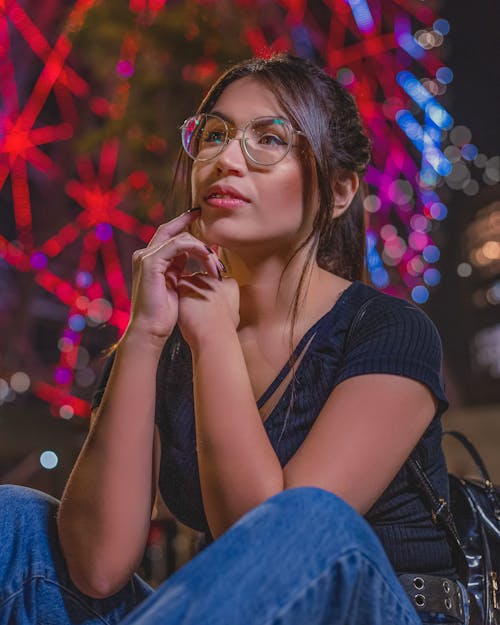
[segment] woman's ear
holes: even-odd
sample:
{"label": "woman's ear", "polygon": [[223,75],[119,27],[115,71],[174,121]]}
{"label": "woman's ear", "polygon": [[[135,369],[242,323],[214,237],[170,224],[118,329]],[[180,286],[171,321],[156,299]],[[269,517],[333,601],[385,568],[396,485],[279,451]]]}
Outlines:
{"label": "woman's ear", "polygon": [[349,170],[342,170],[335,175],[333,186],[334,201],[333,218],[340,217],[349,207],[359,187],[359,178],[356,172]]}

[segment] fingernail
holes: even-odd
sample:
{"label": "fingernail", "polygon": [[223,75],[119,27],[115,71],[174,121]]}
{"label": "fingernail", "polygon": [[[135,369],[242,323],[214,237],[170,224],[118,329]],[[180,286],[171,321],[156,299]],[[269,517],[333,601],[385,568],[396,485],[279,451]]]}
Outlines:
{"label": "fingernail", "polygon": [[209,253],[213,254],[215,252],[207,245],[205,245],[205,247]]}
{"label": "fingernail", "polygon": [[196,212],[201,211],[201,207],[197,206],[198,207],[194,207],[186,211],[188,213],[192,213]]}
{"label": "fingernail", "polygon": [[217,268],[218,277],[219,281],[222,281],[222,276],[219,269]]}
{"label": "fingernail", "polygon": [[217,259],[219,265],[222,270],[223,271],[227,273],[227,270],[223,262],[219,259]]}

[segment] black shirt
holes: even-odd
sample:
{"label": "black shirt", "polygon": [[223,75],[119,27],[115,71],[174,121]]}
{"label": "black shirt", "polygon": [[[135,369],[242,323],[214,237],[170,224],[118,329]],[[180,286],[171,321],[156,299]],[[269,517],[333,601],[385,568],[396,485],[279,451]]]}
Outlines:
{"label": "black shirt", "polygon": [[[368,285],[355,281],[340,296],[334,306],[309,329],[296,347],[295,356],[302,355],[295,376],[264,423],[265,430],[282,466],[286,464],[304,440],[330,394],[337,384],[350,377],[372,373],[386,373],[415,379],[426,385],[437,399],[437,412],[414,451],[441,496],[448,500],[448,483],[447,470],[441,446],[441,415],[448,406],[441,375],[441,342],[435,326],[425,313],[407,301],[378,292]],[[194,418],[191,353],[177,326],[163,349],[157,374],[156,421],[161,435],[162,451],[159,488],[167,506],[180,521],[199,531],[210,534],[202,503],[197,460]],[[444,532],[433,524],[429,511],[404,465],[389,486],[365,516],[380,539],[396,572],[424,572],[454,577],[450,552]],[[256,403],[260,408],[274,392],[291,369],[288,363]],[[93,408],[99,404],[112,365],[109,359],[93,401]],[[356,326],[350,334],[349,329],[358,310],[368,299],[372,299],[356,321]]]}

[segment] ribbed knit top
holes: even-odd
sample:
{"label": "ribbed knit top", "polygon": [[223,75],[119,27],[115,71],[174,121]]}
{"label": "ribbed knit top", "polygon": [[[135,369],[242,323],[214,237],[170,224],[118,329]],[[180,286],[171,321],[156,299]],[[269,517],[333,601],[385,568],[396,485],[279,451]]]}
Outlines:
{"label": "ribbed knit top", "polygon": [[[447,470],[441,446],[441,415],[448,406],[441,375],[441,342],[435,326],[425,313],[405,300],[384,294],[356,280],[342,293],[333,307],[311,327],[298,344],[294,355],[303,355],[296,371],[292,404],[292,382],[288,386],[264,423],[265,430],[282,466],[286,464],[304,440],[331,392],[340,382],[354,376],[373,373],[384,373],[411,378],[426,384],[437,400],[437,412],[414,451],[439,493],[448,500],[448,483]],[[162,351],[157,374],[156,419],[162,442],[159,490],[171,512],[183,523],[211,537],[202,504],[196,449],[191,353],[177,326]],[[365,516],[380,539],[396,572],[426,572],[454,577],[450,553],[444,532],[434,525],[421,495],[404,464],[389,486]],[[289,372],[290,365],[286,365],[257,402],[259,407],[265,403]],[[100,403],[112,362],[109,358],[93,400],[94,407]],[[356,319],[355,328],[348,330],[360,307],[364,307]]]}

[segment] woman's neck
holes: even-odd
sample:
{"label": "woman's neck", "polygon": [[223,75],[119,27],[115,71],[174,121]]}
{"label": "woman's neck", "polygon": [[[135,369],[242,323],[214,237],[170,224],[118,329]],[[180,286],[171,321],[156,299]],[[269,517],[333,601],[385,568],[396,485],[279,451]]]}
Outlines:
{"label": "woman's neck", "polygon": [[[240,323],[239,330],[252,329],[264,326],[270,326],[284,329],[289,325],[291,308],[298,289],[307,251],[302,249],[284,271],[287,262],[277,256],[269,256],[263,259],[244,259],[231,253],[229,257],[232,277],[238,282],[240,289]],[[321,269],[314,260],[305,275],[302,293],[306,309],[308,302],[316,301],[324,288],[325,281],[336,277]]]}

